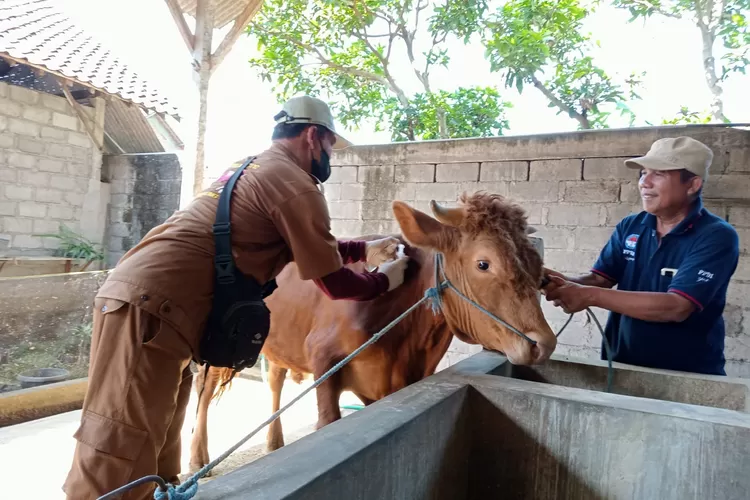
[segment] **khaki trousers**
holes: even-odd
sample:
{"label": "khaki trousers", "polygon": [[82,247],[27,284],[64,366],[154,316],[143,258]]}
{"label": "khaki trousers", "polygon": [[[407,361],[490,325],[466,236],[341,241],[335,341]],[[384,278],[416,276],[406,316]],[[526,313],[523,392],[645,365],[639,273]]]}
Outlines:
{"label": "khaki trousers", "polygon": [[[80,425],[74,436],[77,441],[72,466],[63,488],[69,500],[92,500],[143,476],[155,474],[175,484],[181,468],[181,447],[180,436],[192,383],[192,373],[189,366],[192,355],[190,347],[168,323],[136,306],[116,299],[95,298],[88,386]],[[157,483],[148,483],[121,495],[122,500],[151,500]]]}

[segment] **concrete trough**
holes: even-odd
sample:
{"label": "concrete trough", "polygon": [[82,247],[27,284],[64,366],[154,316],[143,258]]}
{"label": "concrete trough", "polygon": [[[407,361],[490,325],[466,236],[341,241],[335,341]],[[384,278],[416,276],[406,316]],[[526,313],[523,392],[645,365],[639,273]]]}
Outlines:
{"label": "concrete trough", "polygon": [[207,500],[251,498],[259,500],[304,499],[481,499],[492,498],[525,499],[675,499],[698,498],[747,499],[750,488],[750,415],[742,411],[631,396],[495,375],[505,369],[505,358],[485,351],[243,467],[200,486],[197,498]]}

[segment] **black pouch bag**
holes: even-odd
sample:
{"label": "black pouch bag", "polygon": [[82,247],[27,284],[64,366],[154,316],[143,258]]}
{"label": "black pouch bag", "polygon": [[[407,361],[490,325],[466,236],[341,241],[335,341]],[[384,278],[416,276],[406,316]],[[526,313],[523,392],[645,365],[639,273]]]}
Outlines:
{"label": "black pouch bag", "polygon": [[213,305],[200,343],[200,356],[206,365],[233,369],[239,371],[254,366],[269,332],[270,326],[270,313],[263,299],[270,295],[276,287],[276,281],[272,280],[262,286],[251,276],[244,275],[236,266],[232,255],[231,246],[230,202],[233,189],[244,169],[256,158],[252,157],[242,164],[229,179],[220,195],[213,231],[215,243],[215,267]]}

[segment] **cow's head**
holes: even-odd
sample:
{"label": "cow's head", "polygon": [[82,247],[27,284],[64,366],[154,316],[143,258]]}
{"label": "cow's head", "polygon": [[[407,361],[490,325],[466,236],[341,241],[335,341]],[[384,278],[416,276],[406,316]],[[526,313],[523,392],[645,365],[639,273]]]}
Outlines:
{"label": "cow's head", "polygon": [[542,279],[543,263],[527,235],[535,231],[527,224],[525,212],[522,208],[497,195],[478,193],[471,196],[464,194],[457,208],[448,208],[431,201],[433,218],[399,201],[393,202],[393,211],[406,240],[414,246],[442,253],[446,278],[465,295],[538,343],[533,345],[480,311],[449,290],[445,290],[442,295],[444,314],[453,331],[460,339],[470,343],[478,343],[489,349],[503,352],[513,364],[535,364],[544,362],[554,351],[557,341],[543,314],[537,294]]}

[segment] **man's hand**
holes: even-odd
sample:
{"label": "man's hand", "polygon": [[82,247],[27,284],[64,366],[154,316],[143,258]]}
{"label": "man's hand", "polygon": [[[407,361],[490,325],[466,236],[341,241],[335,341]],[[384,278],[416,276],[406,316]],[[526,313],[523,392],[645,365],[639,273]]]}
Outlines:
{"label": "man's hand", "polygon": [[547,301],[552,301],[556,307],[562,307],[565,312],[569,314],[575,313],[583,310],[592,305],[591,300],[591,290],[594,288],[568,281],[560,277],[558,273],[553,273],[548,275],[551,282],[549,286],[545,288],[545,296]]}
{"label": "man's hand", "polygon": [[402,284],[404,280],[404,274],[409,261],[408,255],[395,260],[383,263],[377,271],[384,274],[388,277],[389,283],[388,292],[396,288]]}
{"label": "man's hand", "polygon": [[542,289],[542,293],[547,296],[547,292],[551,292],[557,289],[559,285],[552,280],[553,277],[557,277],[563,280],[563,281],[567,281],[567,278],[563,274],[553,270],[543,267],[543,277],[547,278],[548,282]]}
{"label": "man's hand", "polygon": [[386,262],[391,261],[397,258],[397,251],[400,241],[392,236],[380,239],[366,242],[366,261],[368,266],[372,268],[377,267]]}

